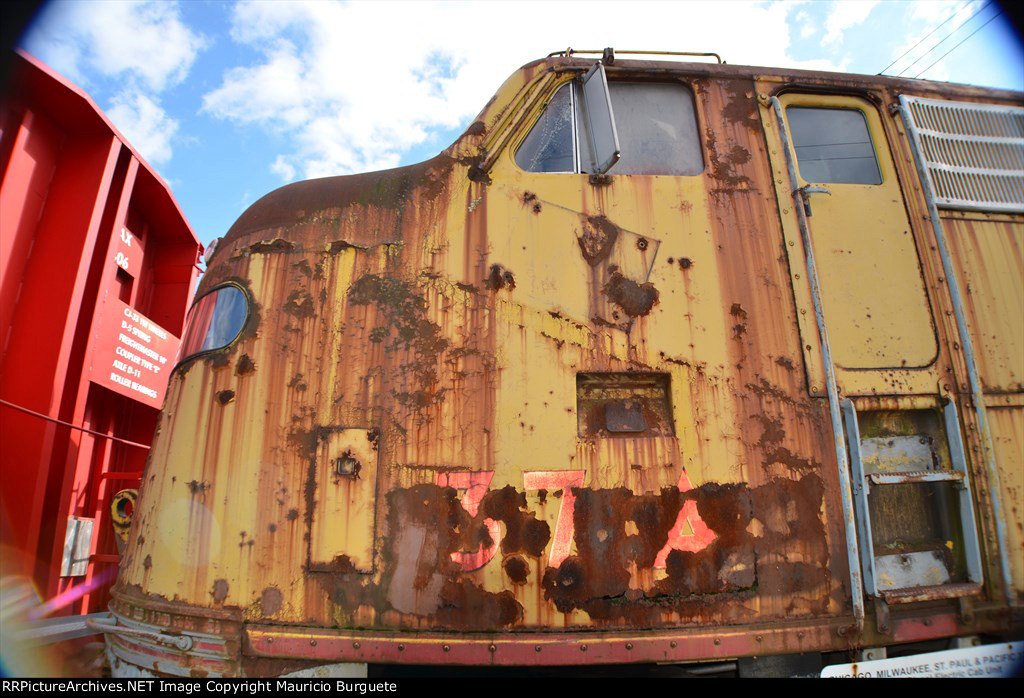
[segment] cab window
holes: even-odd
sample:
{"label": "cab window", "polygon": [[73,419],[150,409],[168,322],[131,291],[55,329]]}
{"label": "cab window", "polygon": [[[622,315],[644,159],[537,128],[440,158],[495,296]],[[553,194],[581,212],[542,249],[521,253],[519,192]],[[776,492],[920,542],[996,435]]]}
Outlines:
{"label": "cab window", "polygon": [[574,92],[568,84],[563,86],[557,91],[538,121],[516,153],[516,163],[525,170],[532,172],[576,172],[578,156],[576,152],[574,133]]}
{"label": "cab window", "polygon": [[[667,175],[686,176],[700,174],[704,168],[693,97],[687,88],[678,83],[612,82],[608,85],[622,156],[610,170],[610,174]],[[516,153],[515,160],[522,169],[531,172],[557,172],[588,173],[594,171],[591,155],[590,137],[585,126],[580,88],[575,81],[560,87]]]}

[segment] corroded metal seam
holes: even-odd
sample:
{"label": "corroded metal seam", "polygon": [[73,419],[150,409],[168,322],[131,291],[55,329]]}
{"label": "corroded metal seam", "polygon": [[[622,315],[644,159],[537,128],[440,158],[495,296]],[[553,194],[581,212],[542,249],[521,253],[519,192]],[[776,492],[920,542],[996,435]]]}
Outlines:
{"label": "corroded metal seam", "polygon": [[[502,633],[482,635],[354,631],[247,624],[243,632],[243,654],[254,657],[324,661],[466,665],[507,665],[562,666],[585,664],[708,661],[746,656],[839,650],[847,646],[841,636],[845,627],[833,621],[825,623],[754,626],[732,628],[708,627],[692,631],[585,633]],[[913,617],[894,621],[892,638],[897,642],[921,641],[955,634],[959,630],[955,614],[940,614],[923,618]]]}
{"label": "corroded metal seam", "polygon": [[790,185],[794,198],[794,206],[804,247],[807,271],[822,349],[822,353],[837,462],[849,568],[856,629],[860,633],[864,624],[864,600],[861,580],[860,557],[856,533],[857,529],[854,513],[852,492],[847,463],[847,452],[830,346],[824,318],[819,282],[810,233],[798,187],[796,168],[781,104],[776,96],[771,100],[779,126],[779,130],[788,170]]}
{"label": "corroded metal seam", "polygon": [[910,135],[910,146],[926,200],[929,216],[936,239],[953,307],[960,342],[964,355],[975,413],[980,433],[984,460],[989,481],[989,491],[999,550],[999,560],[1005,601],[1011,602],[1012,579],[1009,565],[1006,523],[1003,515],[1000,497],[1001,483],[994,455],[994,449],[988,424],[982,386],[978,373],[976,360],[958,280],[946,242],[933,191],[923,161],[919,137],[910,113],[906,95],[900,94],[900,111],[906,130]]}
{"label": "corroded metal seam", "polygon": [[247,625],[244,634],[244,653],[257,656],[273,658],[467,665],[512,665],[561,666],[585,664],[687,661],[698,657],[709,661],[764,653],[813,651],[836,646],[837,627],[818,624],[783,629],[777,626],[736,629],[708,628],[698,633],[538,633],[528,637],[503,634],[474,637],[462,634],[452,636],[411,633],[357,633],[319,629],[300,629]]}

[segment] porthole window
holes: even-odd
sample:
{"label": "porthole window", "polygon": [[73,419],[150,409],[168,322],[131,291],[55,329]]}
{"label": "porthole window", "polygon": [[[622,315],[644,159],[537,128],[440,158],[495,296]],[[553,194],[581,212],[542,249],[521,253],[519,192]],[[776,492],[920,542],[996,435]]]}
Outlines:
{"label": "porthole window", "polygon": [[182,343],[181,356],[183,361],[198,354],[223,348],[231,344],[241,332],[248,317],[249,306],[247,294],[235,285],[226,285],[215,289],[197,300],[190,311],[187,321],[187,329]]}

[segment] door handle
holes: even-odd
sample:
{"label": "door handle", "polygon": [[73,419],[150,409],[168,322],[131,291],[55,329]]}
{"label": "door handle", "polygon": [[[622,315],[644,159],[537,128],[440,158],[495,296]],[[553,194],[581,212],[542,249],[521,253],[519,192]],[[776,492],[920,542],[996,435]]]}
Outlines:
{"label": "door handle", "polygon": [[826,187],[819,185],[806,185],[797,189],[793,193],[794,198],[799,195],[804,208],[806,217],[810,217],[812,214],[810,203],[810,194],[814,194],[819,193],[831,196],[831,191]]}

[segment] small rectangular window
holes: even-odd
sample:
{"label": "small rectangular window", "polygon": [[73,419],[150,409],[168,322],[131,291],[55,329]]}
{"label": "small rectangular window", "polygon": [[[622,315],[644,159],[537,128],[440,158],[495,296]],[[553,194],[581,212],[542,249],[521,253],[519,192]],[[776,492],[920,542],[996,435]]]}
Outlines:
{"label": "small rectangular window", "polygon": [[[609,170],[610,174],[624,174],[688,176],[700,174],[704,168],[693,96],[685,86],[674,83],[626,82],[613,81],[608,84],[622,156]],[[592,168],[592,157],[577,82],[564,84],[557,92],[514,156],[521,169],[532,172],[565,172],[588,173]]]}
{"label": "small rectangular window", "polygon": [[800,173],[805,181],[815,183],[881,184],[881,177],[864,113],[854,109],[839,109],[788,107],[786,113]]}

